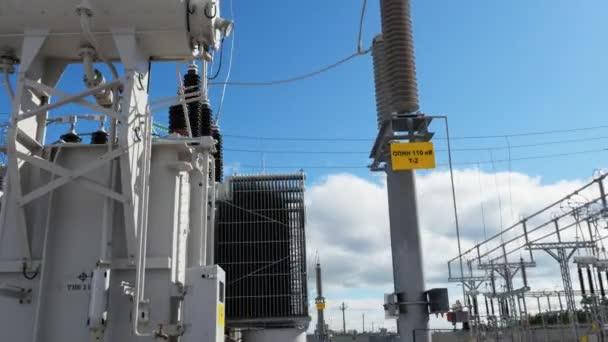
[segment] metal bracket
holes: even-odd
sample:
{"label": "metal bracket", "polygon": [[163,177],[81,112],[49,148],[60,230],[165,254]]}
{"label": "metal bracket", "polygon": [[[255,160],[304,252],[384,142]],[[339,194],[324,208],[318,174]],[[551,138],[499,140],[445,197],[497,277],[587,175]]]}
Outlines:
{"label": "metal bracket", "polygon": [[390,142],[397,140],[416,142],[421,142],[430,141],[434,134],[428,130],[429,126],[434,117],[428,117],[421,113],[418,114],[394,114],[391,120],[387,120],[380,129],[374,143],[370,156],[373,160],[372,164],[369,168],[373,171],[378,171],[384,169],[383,165],[388,161],[389,157],[388,147]]}
{"label": "metal bracket", "polygon": [[30,304],[32,299],[32,288],[24,288],[7,284],[0,283],[0,296],[17,299],[20,304]]}
{"label": "metal bracket", "polygon": [[155,337],[158,339],[168,340],[172,337],[178,337],[183,335],[185,331],[184,326],[179,324],[168,324],[164,325],[159,323],[158,329],[154,333]]}

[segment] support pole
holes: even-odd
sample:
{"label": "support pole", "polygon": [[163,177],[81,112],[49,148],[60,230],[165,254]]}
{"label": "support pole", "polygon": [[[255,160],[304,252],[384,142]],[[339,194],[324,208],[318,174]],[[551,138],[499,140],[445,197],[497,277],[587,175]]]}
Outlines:
{"label": "support pole", "polygon": [[[391,243],[394,279],[395,293],[405,293],[408,302],[424,302],[424,275],[422,265],[422,252],[420,244],[419,228],[416,197],[415,179],[413,171],[393,171],[389,164],[386,170],[387,176],[387,185],[389,205]],[[401,312],[397,321],[398,331],[403,341],[409,341],[414,331],[424,335],[428,329],[427,308],[424,304],[407,305],[407,312]],[[423,336],[421,341],[426,340]]]}

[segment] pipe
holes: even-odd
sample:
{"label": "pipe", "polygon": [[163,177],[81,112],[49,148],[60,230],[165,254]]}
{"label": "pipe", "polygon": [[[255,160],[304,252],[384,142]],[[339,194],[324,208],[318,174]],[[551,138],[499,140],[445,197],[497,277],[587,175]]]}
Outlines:
{"label": "pipe", "polygon": [[113,63],[108,60],[103,53],[97,41],[90,28],[90,20],[89,20],[93,13],[88,13],[84,9],[80,14],[81,27],[88,41],[95,50],[98,56],[109,68],[115,80],[119,78],[117,70]]}
{"label": "pipe", "polygon": [[[52,205],[54,190],[51,190],[48,197],[47,209],[47,213],[45,221],[43,242],[40,269],[40,275],[38,287],[38,296],[34,316],[34,322],[32,340],[34,342],[38,342],[39,323],[42,298],[42,289],[46,275],[46,264],[48,249],[48,245],[50,225],[52,209]],[[53,164],[56,164],[62,148],[60,145],[53,159]],[[52,174],[51,181],[55,179],[56,174]]]}
{"label": "pipe", "polygon": [[209,170],[210,166],[209,156],[210,154],[208,150],[203,151],[203,168],[201,178],[203,185],[201,197],[201,210],[200,214],[201,224],[201,233],[199,256],[199,262],[201,266],[209,265],[209,261],[207,241],[210,233],[210,228],[208,220],[209,211]]}
{"label": "pipe", "polygon": [[93,63],[94,65],[92,53],[94,53],[88,48],[87,47],[86,52],[87,53],[82,52],[83,64],[86,79],[89,80],[95,80],[95,73]]}
{"label": "pipe", "polygon": [[140,310],[140,303],[144,301],[145,287],[146,258],[147,252],[147,239],[148,227],[147,223],[148,215],[148,184],[146,175],[149,175],[149,165],[151,154],[151,147],[150,143],[151,133],[151,119],[149,115],[144,115],[145,121],[143,139],[142,143],[144,147],[143,166],[141,175],[143,175],[140,194],[140,205],[138,209],[139,226],[137,230],[139,235],[137,259],[136,262],[136,277],[135,292],[133,306],[133,321],[132,326],[133,334],[140,337],[149,337],[155,334],[152,332],[142,332],[139,330]]}
{"label": "pipe", "polygon": [[[208,232],[207,236],[208,240],[208,252],[207,261],[209,265],[215,264],[215,217],[216,195],[216,185],[215,180],[216,168],[214,167],[215,163],[215,159],[211,156],[209,159],[210,167],[210,177],[211,203],[209,206],[210,209],[208,227]],[[207,201],[208,204],[208,198]]]}

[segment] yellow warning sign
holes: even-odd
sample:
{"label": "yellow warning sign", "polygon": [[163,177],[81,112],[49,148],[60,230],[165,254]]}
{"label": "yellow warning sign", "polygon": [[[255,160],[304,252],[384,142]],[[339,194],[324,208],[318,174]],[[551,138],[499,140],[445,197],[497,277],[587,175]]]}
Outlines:
{"label": "yellow warning sign", "polygon": [[436,165],[434,146],[432,142],[414,142],[412,143],[394,143],[390,146],[392,169],[396,171],[401,170],[430,169],[434,169]]}
{"label": "yellow warning sign", "polygon": [[326,303],[316,303],[316,306],[317,310],[324,310],[326,307]]}
{"label": "yellow warning sign", "polygon": [[219,303],[218,306],[218,324],[222,327],[226,326],[225,325],[225,307],[223,303]]}

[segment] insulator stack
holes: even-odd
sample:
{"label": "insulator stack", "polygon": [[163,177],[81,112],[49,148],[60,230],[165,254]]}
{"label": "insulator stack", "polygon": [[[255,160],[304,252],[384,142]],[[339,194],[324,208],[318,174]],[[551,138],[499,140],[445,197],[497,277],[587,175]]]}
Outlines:
{"label": "insulator stack", "polygon": [[392,113],[391,95],[391,91],[388,70],[387,72],[386,46],[382,35],[377,35],[373,42],[373,48],[372,52],[373,56],[374,76],[375,80],[375,90],[377,113],[378,129],[380,129],[385,122],[389,120]]}
{"label": "insulator stack", "polygon": [[583,297],[586,297],[586,294],[584,280],[582,270],[579,266],[578,270],[578,274],[581,291]]}
{"label": "insulator stack", "polygon": [[413,33],[411,15],[411,7],[410,0],[381,0],[382,28],[385,45],[388,77],[390,89],[392,108],[399,113],[412,113],[418,111],[419,107],[414,48]]}
{"label": "insulator stack", "polygon": [[[184,77],[185,99],[186,101],[190,101],[201,96],[201,79],[195,67],[191,67]],[[192,137],[201,137],[203,104],[201,100],[197,100],[187,104],[188,111],[188,115],[192,132]]]}
{"label": "insulator stack", "polygon": [[587,267],[587,273],[589,285],[589,291],[591,295],[593,295],[595,294],[594,285],[592,274],[591,267]]}
{"label": "insulator stack", "polygon": [[496,293],[496,286],[494,273],[493,269],[490,276],[491,284],[492,293],[495,297]]}
{"label": "insulator stack", "polygon": [[488,300],[487,296],[484,296],[485,306],[486,311],[486,315],[490,316],[489,315],[490,313],[489,309]]}
{"label": "insulator stack", "polygon": [[201,126],[200,130],[201,136],[212,136],[212,110],[208,102],[204,101],[203,103],[202,101],[201,118]]}
{"label": "insulator stack", "polygon": [[602,273],[598,268],[597,272],[597,276],[599,285],[600,293],[602,297],[605,297],[605,290],[602,277]]}
{"label": "insulator stack", "polygon": [[169,134],[178,134],[184,136],[188,136],[187,126],[183,109],[183,106],[180,104],[170,106],[169,111]]}
{"label": "insulator stack", "polygon": [[523,258],[520,259],[521,265],[521,272],[523,280],[524,287],[528,287],[528,283],[526,270],[525,265]]}
{"label": "insulator stack", "polygon": [[218,127],[214,125],[212,128],[212,135],[213,139],[217,141],[216,147],[216,151],[213,155],[215,159],[215,182],[222,182],[223,178],[223,141],[221,133]]}
{"label": "insulator stack", "polygon": [[477,317],[479,316],[479,312],[478,301],[476,294],[474,297],[473,295],[473,310],[475,317]]}
{"label": "insulator stack", "polygon": [[100,145],[107,144],[109,140],[109,135],[106,131],[102,130],[100,130],[93,133],[92,132],[91,139],[91,144],[95,144]]}

